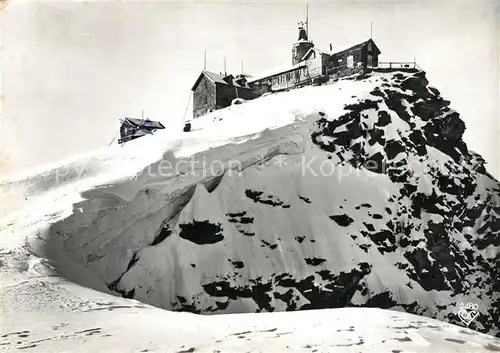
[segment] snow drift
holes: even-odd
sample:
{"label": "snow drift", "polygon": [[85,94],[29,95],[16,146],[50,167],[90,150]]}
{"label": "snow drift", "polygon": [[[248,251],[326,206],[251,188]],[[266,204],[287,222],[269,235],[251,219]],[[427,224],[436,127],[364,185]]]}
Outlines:
{"label": "snow drift", "polygon": [[[66,164],[3,183],[3,194],[14,205],[5,218],[3,234],[25,234],[27,250],[41,258],[38,271],[60,275],[76,283],[108,293],[114,293],[168,310],[202,313],[248,313],[365,306],[401,310],[458,324],[459,303],[477,302],[480,314],[470,327],[489,334],[500,334],[500,184],[485,170],[481,157],[468,150],[461,137],[466,127],[436,88],[430,87],[424,73],[374,73],[368,78],[345,80],[332,85],[305,88],[269,96],[212,113],[193,121],[191,133],[164,132]],[[22,237],[10,237],[1,246],[16,253]]]}

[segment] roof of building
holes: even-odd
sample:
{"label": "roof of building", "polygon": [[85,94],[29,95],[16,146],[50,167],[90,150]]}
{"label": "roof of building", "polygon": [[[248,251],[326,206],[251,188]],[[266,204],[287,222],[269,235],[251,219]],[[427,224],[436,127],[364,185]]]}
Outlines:
{"label": "roof of building", "polygon": [[308,50],[304,55],[301,60],[301,61],[306,59],[310,54],[313,51],[315,51],[322,54],[332,56],[338,54],[355,49],[364,45],[370,42],[372,43],[374,47],[377,52],[377,55],[381,53],[380,49],[379,49],[372,39],[369,39],[365,41],[355,45],[343,50],[335,52],[336,53],[328,53],[317,48],[313,47]]}
{"label": "roof of building", "polygon": [[127,124],[134,127],[138,127],[146,129],[163,129],[165,128],[162,124],[161,122],[149,120],[150,119],[142,119],[130,118],[127,117],[123,120],[122,124]]}
{"label": "roof of building", "polygon": [[297,63],[299,64],[291,65],[289,64],[276,67],[272,69],[266,70],[259,73],[250,77],[249,76],[248,82],[250,83],[267,78],[280,74],[281,74],[298,69],[302,67],[305,67],[307,65],[304,63]]}
{"label": "roof of building", "polygon": [[315,51],[325,55],[331,55],[317,48],[313,47],[309,49],[304,55],[301,60],[305,60],[307,56],[308,56],[310,52]]}
{"label": "roof of building", "polygon": [[367,40],[355,45],[343,50],[335,52],[333,55],[343,53],[343,52],[352,50],[362,46],[367,43],[371,42],[375,48],[377,52],[377,54],[381,54],[381,52],[380,50],[372,39],[371,38]]}
{"label": "roof of building", "polygon": [[[198,85],[202,77],[205,76],[209,78],[212,82],[222,84],[229,85],[245,89],[250,89],[250,88],[246,83],[243,85],[239,84],[233,75],[227,74],[229,75],[224,75],[215,73],[205,70],[203,70],[198,77],[193,86],[192,89],[194,91]],[[228,78],[228,81],[224,80],[224,78]]]}

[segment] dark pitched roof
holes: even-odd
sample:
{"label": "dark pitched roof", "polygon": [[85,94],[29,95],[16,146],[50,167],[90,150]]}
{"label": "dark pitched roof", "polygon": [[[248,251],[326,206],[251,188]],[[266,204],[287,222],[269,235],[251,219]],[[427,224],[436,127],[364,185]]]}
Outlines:
{"label": "dark pitched roof", "polygon": [[124,119],[123,123],[126,124],[136,127],[140,126],[147,130],[154,129],[162,129],[166,128],[161,124],[161,122],[156,121],[152,121],[148,119],[142,119],[128,118],[128,117]]}
{"label": "dark pitched roof", "polygon": [[[200,74],[196,81],[191,90],[194,91],[198,85],[202,77],[205,76],[215,83],[224,84],[246,89],[250,89],[251,88],[247,85],[241,85],[237,82],[236,81],[232,75],[227,75],[227,76],[219,74],[214,73],[209,71],[203,70]],[[226,77],[227,81],[225,79]]]}
{"label": "dark pitched roof", "polygon": [[379,48],[377,46],[372,39],[369,39],[365,41],[356,45],[350,47],[344,50],[336,52],[337,53],[335,53],[331,55],[336,55],[341,53],[355,49],[371,42],[374,47],[377,54],[381,54],[381,52]]}

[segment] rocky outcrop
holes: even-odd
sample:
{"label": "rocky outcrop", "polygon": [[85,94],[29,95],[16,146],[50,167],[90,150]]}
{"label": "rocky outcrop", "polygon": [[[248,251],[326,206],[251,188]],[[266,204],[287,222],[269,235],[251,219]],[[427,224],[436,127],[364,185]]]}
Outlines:
{"label": "rocky outcrop", "polygon": [[[423,72],[411,73],[377,74],[349,84],[370,88],[351,99],[342,111],[322,109],[299,119],[305,123],[292,130],[308,143],[293,156],[279,154],[279,147],[257,165],[250,163],[239,173],[224,176],[209,188],[201,185],[177,204],[178,212],[164,213],[161,227],[147,236],[149,246],[134,252],[130,262],[125,262],[122,275],[108,286],[125,296],[167,309],[202,313],[269,312],[352,306],[374,306],[397,309],[458,323],[457,303],[469,301],[479,304],[481,314],[469,327],[497,335],[500,329],[500,184],[489,175],[480,156],[468,150],[462,138],[466,126],[437,89],[430,86]],[[313,173],[304,173],[303,161],[309,161]]]}

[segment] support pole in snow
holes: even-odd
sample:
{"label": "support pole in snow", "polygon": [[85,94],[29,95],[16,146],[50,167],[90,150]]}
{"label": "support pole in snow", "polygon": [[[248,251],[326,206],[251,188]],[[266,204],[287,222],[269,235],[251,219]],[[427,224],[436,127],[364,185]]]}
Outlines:
{"label": "support pole in snow", "polygon": [[191,103],[192,91],[189,97],[188,104],[187,104],[183,118],[183,123],[185,123],[187,111],[189,107],[190,101]]}
{"label": "support pole in snow", "polygon": [[190,122],[186,122],[186,116],[193,93],[191,92],[190,96],[189,97],[188,103],[186,107],[183,119],[184,126],[183,129],[184,132],[189,132],[191,129],[191,124]]}
{"label": "support pole in snow", "polygon": [[115,135],[111,141],[108,145],[108,147],[113,143],[116,138],[116,135],[117,137],[119,130]]}

